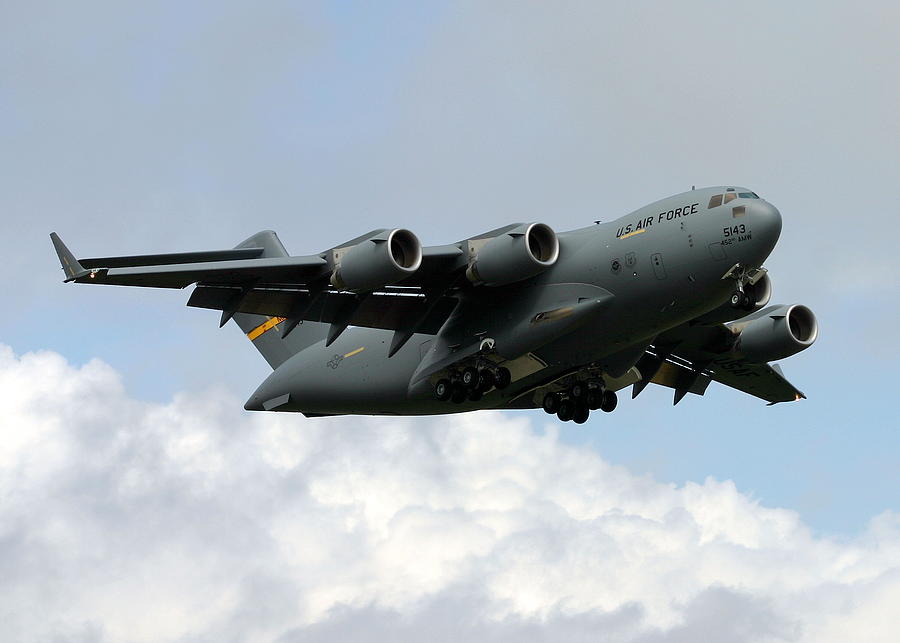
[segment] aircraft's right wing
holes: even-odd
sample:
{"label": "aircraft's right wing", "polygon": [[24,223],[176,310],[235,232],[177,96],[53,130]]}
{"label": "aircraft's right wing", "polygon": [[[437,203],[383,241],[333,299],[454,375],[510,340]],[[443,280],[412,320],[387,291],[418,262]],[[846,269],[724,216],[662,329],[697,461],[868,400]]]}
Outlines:
{"label": "aircraft's right wing", "polygon": [[777,364],[756,363],[744,357],[734,355],[729,349],[734,334],[723,324],[692,326],[687,324],[658,336],[655,344],[650,346],[636,366],[644,378],[634,385],[633,397],[637,396],[650,382],[675,389],[674,401],[676,405],[688,392],[703,395],[710,382],[715,381],[773,404],[805,399],[805,395],[788,381]]}

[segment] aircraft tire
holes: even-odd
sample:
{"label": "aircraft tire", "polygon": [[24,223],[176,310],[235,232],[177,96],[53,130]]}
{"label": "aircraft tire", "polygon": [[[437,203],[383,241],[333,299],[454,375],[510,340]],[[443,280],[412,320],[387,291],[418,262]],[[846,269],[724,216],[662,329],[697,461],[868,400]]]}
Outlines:
{"label": "aircraft tire", "polygon": [[607,413],[611,412],[616,408],[617,404],[617,397],[615,392],[608,390],[603,392],[603,399],[600,408],[602,411]]}
{"label": "aircraft tire", "polygon": [[495,383],[494,375],[489,369],[482,369],[479,373],[479,385],[478,390],[484,393],[491,389]]}
{"label": "aircraft tire", "polygon": [[730,304],[732,308],[738,309],[742,309],[744,305],[744,294],[740,291],[734,291],[730,298]]}
{"label": "aircraft tire", "polygon": [[480,401],[483,395],[483,393],[480,388],[471,389],[468,393],[468,400],[475,402]]}
{"label": "aircraft tire", "polygon": [[596,410],[600,408],[602,404],[603,396],[603,391],[596,389],[589,392],[586,399],[588,410]]}
{"label": "aircraft tire", "polygon": [[449,401],[453,393],[453,388],[451,382],[447,379],[440,379],[435,386],[435,396],[440,401]]}
{"label": "aircraft tire", "polygon": [[544,397],[542,403],[542,407],[545,412],[549,414],[557,414],[561,399],[558,393],[548,392]]}
{"label": "aircraft tire", "polygon": [[573,421],[577,424],[584,424],[588,419],[590,414],[590,410],[586,405],[582,404],[577,404],[573,416]]}
{"label": "aircraft tire", "polygon": [[495,378],[495,384],[496,388],[501,389],[505,389],[511,382],[511,374],[509,370],[505,367],[499,367],[494,374]]}
{"label": "aircraft tire", "polygon": [[479,381],[478,371],[472,367],[468,367],[463,370],[461,377],[461,381],[464,386],[469,389],[473,389],[477,388]]}
{"label": "aircraft tire", "polygon": [[575,405],[573,401],[568,399],[565,399],[560,402],[557,412],[557,416],[560,421],[566,422],[572,420],[575,412]]}
{"label": "aircraft tire", "polygon": [[468,392],[465,386],[461,382],[457,382],[453,384],[453,390],[451,400],[454,403],[459,404],[465,401],[467,397]]}
{"label": "aircraft tire", "polygon": [[573,384],[570,390],[570,396],[574,399],[579,400],[585,397],[588,391],[587,385],[583,382],[578,381]]}

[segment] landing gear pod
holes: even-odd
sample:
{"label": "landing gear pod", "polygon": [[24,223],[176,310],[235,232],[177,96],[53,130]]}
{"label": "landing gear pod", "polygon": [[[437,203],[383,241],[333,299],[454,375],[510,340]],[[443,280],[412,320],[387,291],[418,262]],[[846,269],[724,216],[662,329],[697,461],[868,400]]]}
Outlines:
{"label": "landing gear pod", "polygon": [[559,255],[559,241],[554,231],[547,224],[533,223],[521,226],[491,239],[479,247],[476,239],[469,242],[470,248],[473,258],[466,273],[467,278],[473,283],[491,286],[500,286],[529,278],[542,272],[555,264]]}
{"label": "landing gear pod", "polygon": [[410,231],[403,228],[383,232],[354,246],[335,253],[335,267],[330,280],[335,288],[357,292],[366,292],[399,282],[416,272],[422,263],[422,248],[418,238]]}

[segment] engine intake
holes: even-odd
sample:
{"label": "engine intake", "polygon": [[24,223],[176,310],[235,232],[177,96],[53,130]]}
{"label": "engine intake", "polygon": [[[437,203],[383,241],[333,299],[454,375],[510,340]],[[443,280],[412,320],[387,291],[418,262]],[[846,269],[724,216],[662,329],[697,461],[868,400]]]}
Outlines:
{"label": "engine intake", "polygon": [[818,328],[816,317],[808,307],[802,305],[776,306],[761,312],[752,319],[729,325],[734,330],[739,330],[738,338],[733,350],[755,362],[762,363],[786,358],[808,348],[817,340]]}
{"label": "engine intake", "polygon": [[492,286],[500,286],[530,278],[544,271],[555,264],[559,255],[559,241],[554,231],[547,224],[534,223],[520,226],[508,232],[488,240],[478,248],[478,240],[469,241],[471,251],[474,255],[466,274],[470,282]]}
{"label": "engine intake", "polygon": [[422,260],[422,248],[418,238],[410,231],[403,228],[383,232],[352,247],[335,251],[335,267],[330,280],[332,285],[338,289],[356,292],[366,292],[399,282],[414,273],[420,267]]}

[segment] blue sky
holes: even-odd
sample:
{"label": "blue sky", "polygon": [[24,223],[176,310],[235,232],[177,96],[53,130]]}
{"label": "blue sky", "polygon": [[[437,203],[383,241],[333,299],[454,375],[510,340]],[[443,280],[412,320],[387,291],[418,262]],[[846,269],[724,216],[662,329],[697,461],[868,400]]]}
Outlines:
{"label": "blue sky", "polygon": [[[713,385],[704,399],[691,397],[672,409],[669,390],[647,390],[637,401],[623,400],[616,414],[561,428],[563,440],[662,481],[729,479],[767,505],[794,509],[817,531],[850,536],[885,509],[900,510],[899,437],[892,372],[897,361],[898,271],[895,212],[889,197],[898,179],[897,8],[884,2],[846,8],[842,3],[756,3],[738,10],[703,2],[674,5],[648,3],[617,7],[504,3],[340,3],[299,8],[291,3],[162,3],[140,8],[111,3],[8,6],[0,33],[0,208],[13,277],[7,281],[0,339],[19,353],[50,348],[78,364],[97,356],[119,370],[132,397],[162,402],[179,392],[222,388],[241,401],[267,373],[265,364],[233,327],[217,331],[215,314],[183,307],[188,293],[64,286],[46,233],[56,229],[77,254],[92,255],[230,247],[257,230],[272,227],[296,254],[313,252],[375,227],[408,226],[427,243],[444,243],[516,220],[540,220],[561,231],[616,216],[693,185],[745,184],[776,204],[785,216],[783,237],[769,262],[777,302],[808,304],[820,316],[821,336],[815,347],[783,364],[788,377],[810,396],[808,402],[771,407]],[[535,411],[535,427],[548,421]]]}

